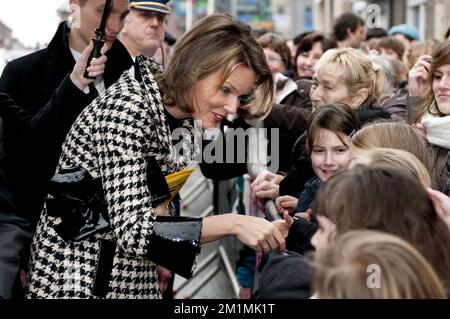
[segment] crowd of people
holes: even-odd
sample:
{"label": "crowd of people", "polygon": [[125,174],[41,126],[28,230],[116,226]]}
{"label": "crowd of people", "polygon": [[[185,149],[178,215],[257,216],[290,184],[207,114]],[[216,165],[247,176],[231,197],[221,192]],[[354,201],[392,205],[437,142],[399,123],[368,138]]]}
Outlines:
{"label": "crowd of people", "polygon": [[[174,274],[191,277],[202,244],[232,235],[246,246],[235,268],[241,288],[240,298],[447,298],[450,294],[450,57],[449,32],[441,39],[420,41],[418,30],[408,25],[395,26],[389,30],[366,28],[363,19],[350,12],[337,18],[331,35],[312,30],[289,40],[273,31],[256,30],[226,14],[213,14],[202,19],[177,40],[164,31],[166,20],[171,11],[168,0],[113,0],[107,9],[104,0],[69,0],[75,13],[59,26],[47,48],[7,63],[0,79],[0,298],[169,298]],[[199,147],[218,142],[202,133],[223,126],[245,128],[254,126],[279,131],[278,139],[268,138],[279,154],[275,170],[261,170],[251,183],[249,199],[243,211],[200,218],[180,216],[178,196],[171,201],[165,175],[181,171],[203,154]],[[248,173],[246,163],[218,163],[201,160],[200,167],[207,178],[228,179]],[[101,55],[91,60],[94,33],[105,10],[109,12]],[[281,219],[272,222],[254,215],[266,200],[274,200]],[[369,283],[368,269],[375,271]]]}

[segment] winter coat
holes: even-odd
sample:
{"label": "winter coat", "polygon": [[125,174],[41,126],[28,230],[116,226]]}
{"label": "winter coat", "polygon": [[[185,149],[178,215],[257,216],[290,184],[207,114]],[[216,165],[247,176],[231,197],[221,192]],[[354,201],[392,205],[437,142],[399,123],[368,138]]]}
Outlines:
{"label": "winter coat", "polygon": [[[155,182],[148,174],[148,162],[155,159],[164,175],[183,169],[192,157],[190,139],[194,130],[191,118],[179,122],[183,129],[182,156],[174,157],[171,130],[154,75],[162,70],[158,64],[139,56],[134,67],[124,73],[118,81],[88,106],[80,115],[72,127],[63,145],[57,172],[71,168],[83,168],[95,179],[99,178],[106,203],[110,230],[85,239],[64,241],[55,230],[61,218],[50,212],[50,206],[44,208],[33,239],[30,264],[27,298],[160,298],[156,266],[148,257],[156,249],[153,245],[153,233],[157,230],[149,185]],[[179,258],[178,263],[186,262],[186,252],[176,252],[173,246],[164,252],[167,257]],[[105,244],[110,246],[109,253],[102,254],[102,248]],[[105,265],[101,257],[106,255],[109,261]],[[184,236],[181,232],[175,236]],[[96,292],[99,286],[104,287]]]}

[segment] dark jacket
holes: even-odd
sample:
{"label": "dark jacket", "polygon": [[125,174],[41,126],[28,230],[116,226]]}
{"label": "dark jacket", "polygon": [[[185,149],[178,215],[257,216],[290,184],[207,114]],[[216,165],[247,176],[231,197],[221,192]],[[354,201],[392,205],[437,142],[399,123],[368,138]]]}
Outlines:
{"label": "dark jacket", "polygon": [[295,210],[298,212],[306,212],[307,209],[312,208],[313,208],[313,204],[318,190],[321,185],[321,181],[318,177],[314,177],[305,184],[305,189],[300,193],[297,206]]}
{"label": "dark jacket", "polygon": [[392,119],[401,122],[407,122],[407,105],[408,91],[405,89],[400,89],[395,92],[395,94],[391,97],[384,103],[383,108],[391,114]]}
{"label": "dark jacket", "polygon": [[24,251],[28,245],[31,235],[28,221],[20,217],[15,214],[16,209],[13,204],[12,197],[6,177],[3,170],[3,164],[5,156],[3,149],[3,123],[0,117],[0,298],[12,298],[14,283],[19,271],[21,263],[21,258]]}
{"label": "dark jacket", "polygon": [[[0,93],[8,93],[20,108],[11,103],[3,103],[0,109],[0,116],[4,118],[5,128],[5,150],[8,155],[6,168],[14,199],[20,212],[24,214],[34,223],[40,215],[46,190],[46,183],[54,173],[61,150],[61,146],[73,122],[79,114],[96,96],[96,92],[86,94],[78,89],[69,78],[75,62],[69,47],[68,40],[70,30],[63,21],[59,26],[57,31],[47,48],[15,60],[11,62],[6,66],[0,79]],[[119,41],[115,41],[111,49],[107,54],[108,60],[103,78],[107,88],[114,83],[126,69],[130,67],[133,62],[126,49]]]}
{"label": "dark jacket", "polygon": [[[290,228],[286,241],[287,249],[302,254],[309,250],[313,249],[310,243],[312,237],[318,228],[316,216],[313,211],[311,222],[301,218],[294,218],[294,222]],[[299,197],[297,206],[294,212],[304,212],[309,208],[313,209],[315,198],[321,184],[319,177],[314,177],[305,184],[305,188]]]}
{"label": "dark jacket", "polygon": [[247,148],[247,140],[245,144],[244,159],[243,161],[240,152],[237,147],[238,144],[234,138],[230,138],[229,134],[224,133],[224,126],[233,129],[243,128],[241,129],[246,130],[250,127],[241,116],[235,120],[231,122],[226,119],[223,120],[220,128],[221,136],[212,141],[210,140],[203,139],[202,144],[204,151],[209,150],[214,150],[214,153],[221,154],[217,158],[219,162],[213,162],[211,163],[203,156],[199,166],[204,176],[211,179],[218,180],[225,180],[244,175],[247,173],[247,161],[248,155],[246,150]]}
{"label": "dark jacket", "polygon": [[258,288],[253,297],[256,299],[307,299],[311,297],[311,286],[314,276],[314,270],[312,262],[306,258],[295,253],[291,253],[283,256],[276,257],[270,260],[270,262],[266,264],[261,273]]}
{"label": "dark jacket", "polygon": [[[444,193],[448,196],[450,196],[450,178],[449,178],[446,183],[446,185],[444,189]],[[450,151],[447,157],[446,164],[447,171],[450,172]]]}

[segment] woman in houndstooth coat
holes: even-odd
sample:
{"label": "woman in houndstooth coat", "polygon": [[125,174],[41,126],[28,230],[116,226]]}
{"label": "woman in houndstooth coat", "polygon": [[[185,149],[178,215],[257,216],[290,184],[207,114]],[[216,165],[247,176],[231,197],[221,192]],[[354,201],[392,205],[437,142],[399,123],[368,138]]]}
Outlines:
{"label": "woman in houndstooth coat", "polygon": [[[118,82],[93,101],[77,119],[65,141],[56,175],[52,180],[51,194],[48,198],[33,239],[27,291],[27,298],[161,298],[155,267],[157,263],[186,277],[191,275],[200,245],[233,234],[246,245],[265,252],[276,249],[284,249],[288,225],[284,222],[271,223],[263,219],[235,214],[224,214],[204,218],[166,217],[167,211],[163,205],[155,206],[153,190],[159,191],[160,180],[156,180],[153,173],[160,170],[161,176],[182,170],[193,155],[194,120],[199,121],[204,129],[218,126],[224,117],[242,110],[248,115],[259,116],[270,111],[273,98],[273,81],[264,54],[251,35],[250,28],[226,15],[213,15],[203,19],[180,39],[168,68],[162,73],[159,65],[139,55],[133,68],[122,75]],[[183,136],[181,143],[182,155],[177,157],[171,133],[178,128],[182,128]]]}

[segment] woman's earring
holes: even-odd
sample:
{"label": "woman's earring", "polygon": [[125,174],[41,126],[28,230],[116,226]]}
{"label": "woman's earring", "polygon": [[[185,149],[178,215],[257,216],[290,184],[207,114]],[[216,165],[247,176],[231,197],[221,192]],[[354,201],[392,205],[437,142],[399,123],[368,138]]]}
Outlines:
{"label": "woman's earring", "polygon": [[73,24],[74,18],[74,17],[70,15],[71,16],[68,16],[66,23],[68,27],[69,28],[71,29]]}

